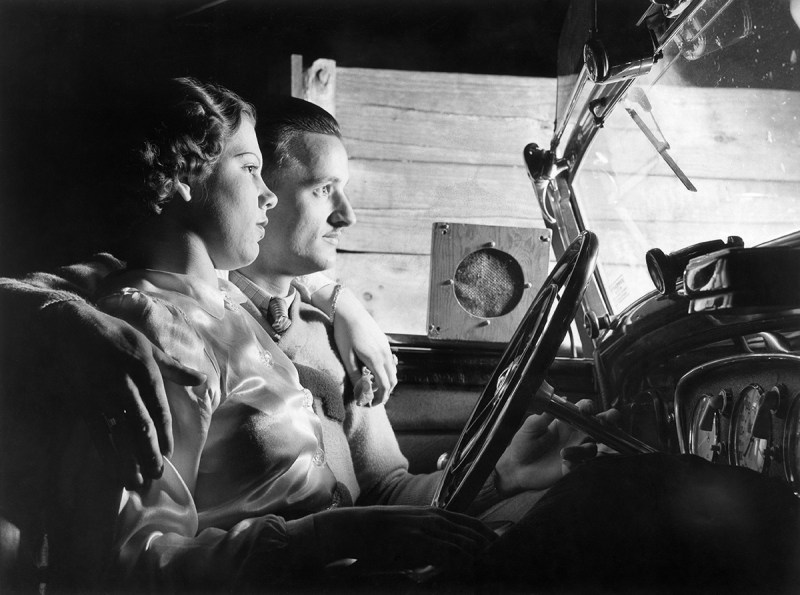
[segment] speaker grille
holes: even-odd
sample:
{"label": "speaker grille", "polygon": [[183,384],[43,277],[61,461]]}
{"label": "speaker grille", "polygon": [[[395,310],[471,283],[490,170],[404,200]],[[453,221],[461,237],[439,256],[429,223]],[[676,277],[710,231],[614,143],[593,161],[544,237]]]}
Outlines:
{"label": "speaker grille", "polygon": [[514,310],[522,298],[524,291],[524,277],[521,265],[509,254],[493,248],[484,248],[468,254],[459,264],[454,275],[454,290],[457,301],[468,313],[478,317],[491,318],[502,316]]}

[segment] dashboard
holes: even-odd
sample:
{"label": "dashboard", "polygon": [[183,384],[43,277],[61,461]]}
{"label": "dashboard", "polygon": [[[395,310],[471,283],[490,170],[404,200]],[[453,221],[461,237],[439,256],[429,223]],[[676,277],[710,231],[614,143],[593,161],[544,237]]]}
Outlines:
{"label": "dashboard", "polygon": [[[747,275],[729,275],[746,251],[749,269],[758,264],[758,257],[775,262],[773,251],[754,248],[721,251],[689,262],[684,281],[673,292],[651,292],[613,319],[596,341],[595,368],[604,404],[622,410],[624,429],[661,451],[696,455],[715,463],[743,467],[786,482],[800,495],[800,310],[793,306],[791,280],[782,284],[791,291],[776,293],[777,280],[795,275],[777,274],[767,290],[759,290],[766,263]],[[701,271],[702,288],[691,275]],[[798,250],[782,252],[796,259]]]}
{"label": "dashboard", "polygon": [[745,467],[760,473],[781,478],[790,483],[796,493],[800,493],[800,451],[797,446],[800,435],[800,356],[788,354],[749,353],[716,360],[695,368],[681,378],[675,390],[675,421],[682,452],[692,453],[712,462]]}

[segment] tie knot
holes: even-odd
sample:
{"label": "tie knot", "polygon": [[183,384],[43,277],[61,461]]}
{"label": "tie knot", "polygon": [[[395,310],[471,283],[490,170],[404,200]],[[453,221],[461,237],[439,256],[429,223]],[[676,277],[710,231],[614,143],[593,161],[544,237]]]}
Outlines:
{"label": "tie knot", "polygon": [[268,315],[269,322],[273,329],[278,333],[282,333],[286,331],[292,323],[288,316],[288,310],[286,302],[283,298],[277,297],[272,297],[269,302],[268,309],[269,317]]}

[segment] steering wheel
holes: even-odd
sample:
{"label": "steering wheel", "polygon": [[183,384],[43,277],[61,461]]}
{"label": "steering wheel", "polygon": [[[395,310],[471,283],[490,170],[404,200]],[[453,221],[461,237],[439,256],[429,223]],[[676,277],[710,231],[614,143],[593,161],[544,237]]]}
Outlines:
{"label": "steering wheel", "polygon": [[570,245],[545,280],[509,343],[490,379],[477,402],[444,468],[444,472],[434,496],[433,505],[462,513],[471,504],[519,426],[532,397],[543,382],[546,372],[553,361],[575,315],[582,296],[596,265],[598,242],[596,234],[585,230]]}

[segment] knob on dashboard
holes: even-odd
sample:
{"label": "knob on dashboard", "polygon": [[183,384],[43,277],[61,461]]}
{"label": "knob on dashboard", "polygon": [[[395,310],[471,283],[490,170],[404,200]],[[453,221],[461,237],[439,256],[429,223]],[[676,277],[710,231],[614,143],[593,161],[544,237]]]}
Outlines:
{"label": "knob on dashboard", "polygon": [[589,311],[584,315],[584,327],[591,339],[595,339],[599,337],[601,331],[609,328],[611,323],[610,316],[606,315],[599,317],[593,312]]}

